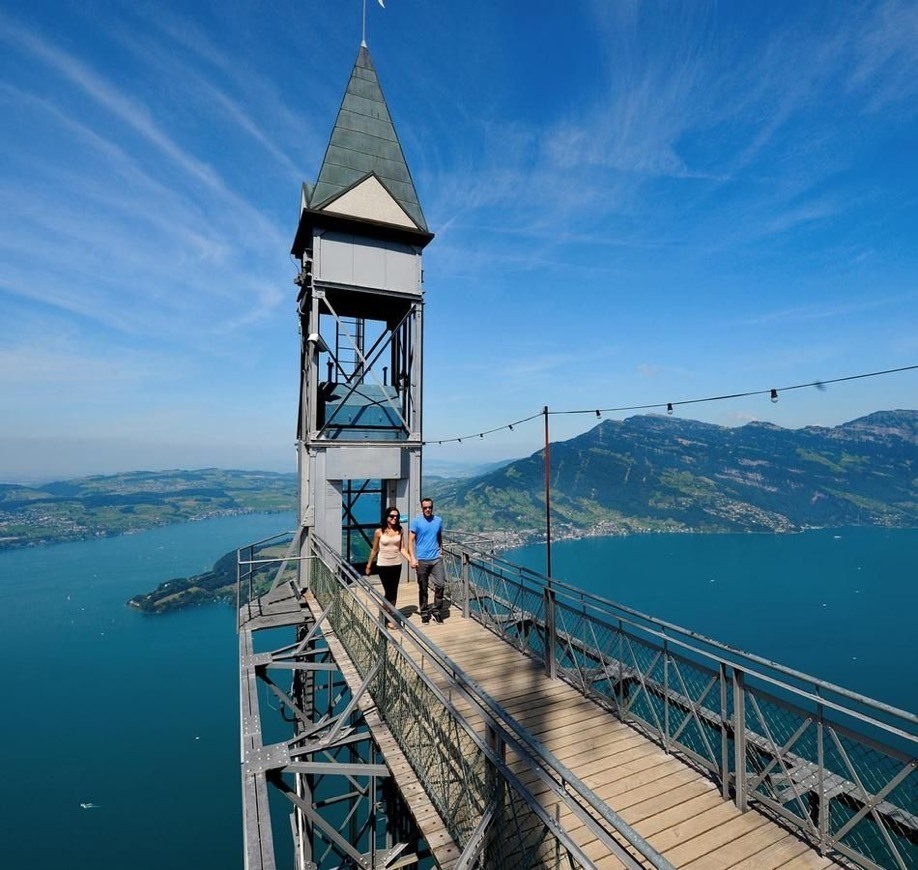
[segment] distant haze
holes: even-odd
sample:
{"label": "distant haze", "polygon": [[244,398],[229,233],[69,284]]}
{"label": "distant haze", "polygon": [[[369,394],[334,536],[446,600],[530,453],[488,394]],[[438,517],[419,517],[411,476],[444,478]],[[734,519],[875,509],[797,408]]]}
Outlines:
{"label": "distant haze", "polygon": [[[131,471],[214,468],[287,472],[296,472],[296,457],[292,434],[286,447],[278,447],[275,439],[254,438],[246,441],[246,426],[242,426],[232,433],[235,440],[216,441],[205,445],[164,441],[148,442],[138,438],[52,437],[20,438],[0,436],[0,482],[21,483],[40,483],[97,474],[114,474]],[[539,420],[529,423],[528,436],[515,446],[496,446],[494,437],[472,439],[461,444],[441,445],[431,442],[425,443],[423,469],[425,477],[467,478],[482,475],[539,450],[544,446],[544,434]],[[576,425],[563,416],[551,417],[551,441],[558,443],[583,434],[595,425],[593,414],[575,417]],[[805,424],[831,427],[849,422],[853,417],[833,423],[814,422]],[[625,419],[635,415],[618,414],[607,419]],[[745,425],[749,420],[738,420],[730,428]],[[691,420],[687,415],[677,414],[676,419]]]}

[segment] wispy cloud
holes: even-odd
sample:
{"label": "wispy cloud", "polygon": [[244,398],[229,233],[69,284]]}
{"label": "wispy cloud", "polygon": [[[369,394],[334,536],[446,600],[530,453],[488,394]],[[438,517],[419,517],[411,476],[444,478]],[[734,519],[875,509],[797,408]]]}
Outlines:
{"label": "wispy cloud", "polygon": [[17,50],[30,55],[58,73],[64,80],[80,89],[90,99],[101,106],[168,158],[189,177],[223,199],[226,204],[242,211],[250,227],[280,241],[282,237],[257,209],[253,208],[225,185],[219,174],[207,161],[201,160],[173,140],[152,117],[149,109],[138,100],[130,97],[73,55],[26,29],[0,17],[0,34]]}
{"label": "wispy cloud", "polygon": [[[113,26],[113,35],[120,45],[145,64],[154,67],[160,80],[175,82],[209,116],[220,116],[259,145],[292,180],[301,180],[302,170],[278,143],[293,142],[302,147],[302,138],[313,139],[317,148],[322,142],[299,117],[295,116],[279,97],[273,85],[264,80],[258,72],[235,62],[231,54],[217,46],[192,22],[179,20],[167,11],[143,19],[151,26],[140,34],[120,24]],[[211,77],[215,68],[227,84],[220,86]],[[162,34],[169,41],[165,45],[154,37]],[[276,137],[279,128],[285,135]]]}
{"label": "wispy cloud", "polygon": [[17,50],[26,53],[43,62],[70,83],[78,87],[88,96],[159,149],[192,177],[215,190],[222,190],[222,183],[213,168],[184,151],[162,131],[151,117],[146,107],[125,95],[86,65],[72,55],[24,28],[0,19],[3,24],[2,34]]}
{"label": "wispy cloud", "polygon": [[916,298],[916,294],[913,294],[853,301],[822,303],[805,305],[767,312],[738,321],[736,325],[751,326],[764,326],[841,318],[886,308],[899,309],[903,303]]}
{"label": "wispy cloud", "polygon": [[[882,80],[884,97],[905,107],[918,78],[914,71],[918,39],[912,39],[916,16],[913,3],[886,2],[824,16],[802,9],[770,28],[750,52],[744,38],[735,38],[704,4],[678,4],[663,11],[654,4],[593,4],[598,39],[608,59],[596,68],[595,81],[585,82],[565,113],[534,129],[508,118],[481,125],[481,162],[464,166],[434,183],[449,211],[445,216],[451,232],[481,210],[505,210],[509,225],[536,238],[547,227],[565,226],[569,233],[579,233],[597,219],[606,227],[618,216],[661,242],[661,220],[671,218],[662,232],[669,237],[690,214],[654,214],[647,205],[655,201],[651,184],[658,180],[700,182],[686,189],[692,222],[720,221],[723,209],[745,210],[742,222],[730,215],[736,233],[758,238],[829,218],[851,207],[851,200],[814,193],[828,177],[845,173],[851,162],[838,128],[850,123],[835,107],[837,91],[851,81],[864,87],[863,112],[871,110],[877,80]],[[780,184],[766,183],[775,159],[779,160]],[[734,203],[716,201],[727,190]],[[750,211],[750,196],[759,200]]]}
{"label": "wispy cloud", "polygon": [[914,98],[918,91],[918,6],[908,0],[887,0],[876,6],[866,20],[854,49],[856,61],[850,72],[849,87],[864,92],[867,108],[874,113],[893,103],[908,111],[915,113]]}
{"label": "wispy cloud", "polygon": [[[269,285],[276,262],[266,270],[265,252],[285,250],[287,239],[264,213],[234,192],[207,161],[201,160],[164,131],[141,101],[124,93],[76,57],[0,15],[0,39],[52,71],[115,121],[115,125],[90,121],[83,105],[70,98],[66,89],[52,90],[47,97],[7,83],[0,86],[8,117],[48,145],[34,150],[27,139],[9,143],[7,153],[20,169],[8,178],[0,247],[7,252],[1,290],[93,320],[124,333],[162,339],[186,335],[203,350],[206,334],[225,335],[273,314],[282,301],[281,293],[250,289]],[[45,262],[44,275],[36,281],[31,263]],[[48,239],[54,239],[54,256],[48,257]]]}

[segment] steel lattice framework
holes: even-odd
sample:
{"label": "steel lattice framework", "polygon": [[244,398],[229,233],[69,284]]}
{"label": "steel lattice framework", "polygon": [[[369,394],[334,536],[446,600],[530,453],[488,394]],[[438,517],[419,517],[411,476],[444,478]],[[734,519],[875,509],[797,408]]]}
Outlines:
{"label": "steel lattice framework", "polygon": [[[574,814],[626,868],[653,867],[669,870],[672,866],[542,747],[493,700],[450,664],[424,636],[405,623],[396,640],[385,626],[383,598],[330,547],[312,536],[308,590],[296,590],[290,559],[258,559],[253,547],[240,557],[242,606],[240,623],[243,696],[243,781],[247,836],[246,867],[274,867],[274,851],[265,844],[272,826],[266,793],[271,786],[290,801],[298,867],[338,866],[342,858],[362,867],[389,867],[439,862],[445,854],[456,868],[530,867],[591,868],[594,864],[540,802],[507,757],[524,764],[539,786],[551,790],[557,805]],[[395,742],[452,838],[438,853],[436,844],[424,844],[413,827],[373,826],[381,821],[406,819],[390,792],[383,812],[377,784],[389,773],[379,762],[376,744],[341,760],[344,737],[354,749],[371,731]],[[369,782],[359,793],[353,786],[337,800],[349,805],[350,839],[301,795],[315,793],[315,781],[300,783],[300,778],[321,772],[344,783]],[[295,735],[270,745],[261,740],[258,682],[263,683],[293,722]],[[289,618],[304,599],[298,641],[260,655],[252,652],[252,632]],[[346,672],[351,689],[320,701],[315,676],[320,670]],[[273,565],[276,575],[269,593],[249,599],[258,572]],[[293,672],[295,688],[286,693],[269,678],[270,671],[283,667]],[[438,688],[432,674],[448,675],[452,684],[448,695]],[[328,759],[323,765],[301,759],[320,752]],[[472,719],[484,722],[485,739],[477,733]],[[288,552],[301,552],[295,538]],[[331,664],[327,652],[335,652],[336,662]]]}

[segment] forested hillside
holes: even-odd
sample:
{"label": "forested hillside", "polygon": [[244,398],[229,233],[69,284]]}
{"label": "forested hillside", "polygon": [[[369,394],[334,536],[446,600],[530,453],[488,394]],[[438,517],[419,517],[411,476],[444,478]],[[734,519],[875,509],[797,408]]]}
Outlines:
{"label": "forested hillside", "polygon": [[0,484],[0,549],[127,533],[172,523],[247,512],[293,510],[296,505],[296,475],[256,471],[211,469],[150,472],[140,471],[55,482],[40,486]]}
{"label": "forested hillside", "polygon": [[[833,428],[813,427],[791,430],[761,422],[730,428],[667,416],[643,415],[620,421],[605,420],[580,437],[551,445],[551,503],[553,524],[610,533],[643,529],[689,529],[703,531],[787,531],[810,527],[833,527],[867,525],[918,526],[918,411],[881,411]],[[545,508],[543,451],[476,478],[437,482],[431,487],[438,497],[438,510],[449,516],[449,527],[469,530],[543,528]]]}

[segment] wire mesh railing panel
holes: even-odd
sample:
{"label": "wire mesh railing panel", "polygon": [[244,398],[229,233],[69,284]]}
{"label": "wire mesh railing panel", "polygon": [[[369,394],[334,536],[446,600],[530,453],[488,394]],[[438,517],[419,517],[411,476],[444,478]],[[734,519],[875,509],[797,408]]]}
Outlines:
{"label": "wire mesh railing panel", "polygon": [[454,839],[460,843],[469,839],[489,799],[486,775],[486,761],[471,736],[453,717],[406,657],[394,651],[386,657],[385,666],[373,691],[378,708],[419,779],[424,783],[434,804],[449,828]]}
{"label": "wire mesh railing panel", "polygon": [[500,834],[489,838],[482,864],[483,868],[511,867],[532,870],[539,868],[556,868],[560,870],[576,870],[593,867],[591,863],[582,862],[552,834],[548,826],[521,804],[521,796],[506,784],[502,782],[501,795],[501,811],[499,820],[493,829]]}
{"label": "wire mesh railing panel", "polygon": [[[469,588],[474,591],[469,596],[468,607],[482,623],[503,637],[517,648],[530,654],[541,656],[543,648],[543,641],[538,632],[531,629],[544,622],[542,596],[540,590],[527,587],[511,569],[475,562],[468,567],[471,573]],[[463,602],[465,598],[461,560],[446,556],[446,566],[454,601]]]}
{"label": "wire mesh railing panel", "polygon": [[[328,623],[362,678],[370,680],[368,688],[375,705],[454,841],[461,847],[473,850],[467,865],[488,868],[497,866],[578,868],[592,866],[566,832],[550,816],[505,763],[500,747],[510,740],[519,752],[518,738],[502,730],[507,726],[485,711],[486,704],[477,708],[494,743],[489,749],[468,720],[437,687],[420,663],[383,628],[383,622],[354,591],[362,587],[360,579],[349,575],[350,567],[335,563],[330,555],[318,550],[311,566],[311,590],[327,615]],[[480,596],[490,614],[506,612],[518,615],[540,603],[540,597],[517,587],[498,574],[490,574],[490,593]],[[544,763],[524,755],[525,762],[545,777]],[[493,818],[483,838],[479,838],[483,818]],[[558,786],[558,803],[571,799],[562,786]],[[654,866],[669,867],[656,856]],[[463,689],[465,700],[475,700]]]}
{"label": "wire mesh railing panel", "polygon": [[831,720],[817,700],[807,708],[791,704],[763,690],[747,688],[744,693],[745,739],[745,774],[751,798],[755,798],[820,842],[864,866],[901,870],[918,866],[918,818],[913,811],[918,805],[918,781],[915,758]]}
{"label": "wire mesh railing panel", "polygon": [[378,661],[382,664],[370,687],[377,708],[450,831],[451,836],[460,843],[469,838],[486,802],[484,791],[484,759],[471,737],[449,713],[410,660],[389,643],[372,616],[347,589],[335,572],[320,558],[313,565],[312,588],[320,604],[328,609],[328,620],[361,676],[366,677]]}
{"label": "wire mesh railing panel", "polygon": [[834,850],[866,868],[918,868],[918,717],[727,646],[530,571],[457,545],[450,554],[467,578],[468,613],[529,654],[545,658],[547,674],[559,676],[671,750],[679,751],[718,779],[725,798],[731,791],[742,808],[749,801],[781,817],[823,850]]}
{"label": "wire mesh railing panel", "polygon": [[586,693],[591,692],[593,679],[602,663],[602,657],[596,653],[600,646],[592,643],[584,643],[584,637],[592,639],[594,625],[585,612],[562,606],[553,601],[553,616],[555,641],[553,647],[556,668],[572,683]]}
{"label": "wire mesh railing panel", "polygon": [[663,695],[665,702],[665,728],[667,745],[678,745],[697,762],[712,772],[720,772],[721,758],[721,678],[720,673],[703,667],[691,660],[669,654],[665,659]]}
{"label": "wire mesh railing panel", "polygon": [[747,687],[743,695],[745,723],[744,740],[745,776],[749,795],[760,800],[812,836],[818,837],[818,803],[814,800],[820,786],[818,765],[808,759],[817,760],[819,738],[817,725],[813,717]]}
{"label": "wire mesh railing panel", "polygon": [[826,724],[825,750],[827,821],[828,836],[847,854],[868,856],[881,867],[909,868],[918,867],[918,816],[903,809],[918,807],[918,775],[915,763],[902,757],[895,757],[840,727]]}

